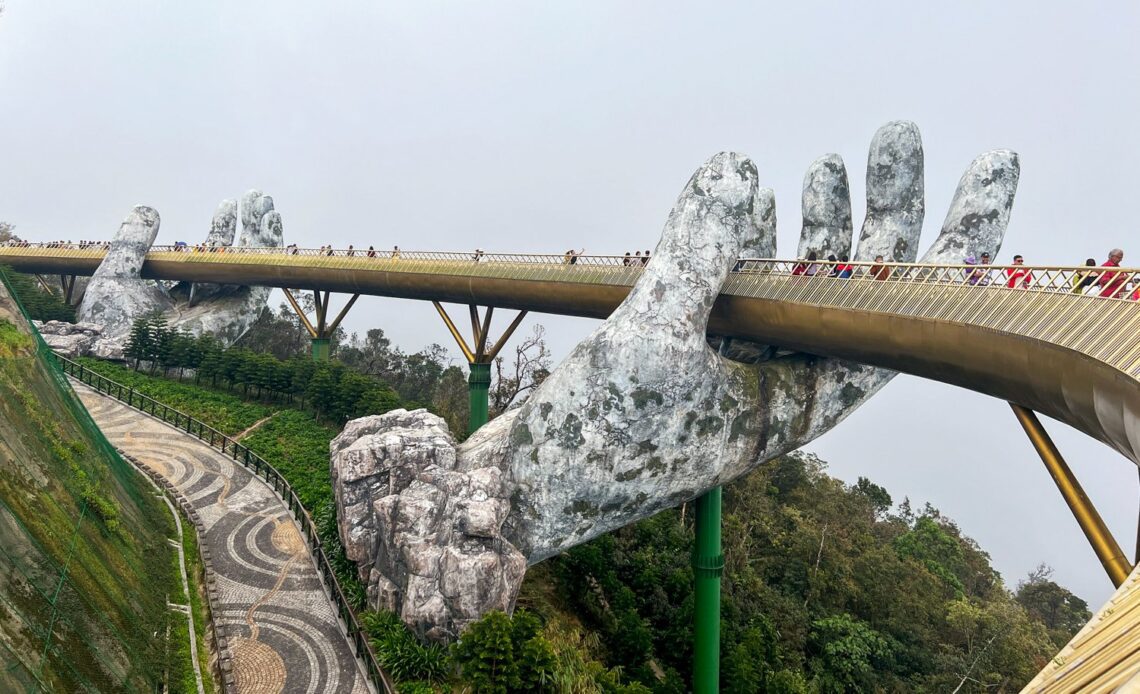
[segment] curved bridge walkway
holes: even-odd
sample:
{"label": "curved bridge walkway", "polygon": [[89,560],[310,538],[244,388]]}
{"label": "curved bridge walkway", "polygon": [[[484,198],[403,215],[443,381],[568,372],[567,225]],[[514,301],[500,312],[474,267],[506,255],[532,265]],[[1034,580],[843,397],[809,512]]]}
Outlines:
{"label": "curved bridge walkway", "polygon": [[199,540],[211,549],[218,592],[222,603],[213,616],[229,641],[238,693],[365,694],[369,689],[349,643],[343,635],[302,536],[282,502],[262,480],[194,438],[73,381],[74,388],[107,438],[117,447],[168,479],[197,509],[208,532]]}

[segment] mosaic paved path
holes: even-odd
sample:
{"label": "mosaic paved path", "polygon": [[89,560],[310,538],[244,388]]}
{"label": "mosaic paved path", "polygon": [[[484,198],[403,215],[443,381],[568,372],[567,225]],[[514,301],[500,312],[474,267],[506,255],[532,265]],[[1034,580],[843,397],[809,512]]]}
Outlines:
{"label": "mosaic paved path", "polygon": [[197,509],[207,530],[201,541],[211,550],[220,600],[220,613],[214,615],[227,634],[239,693],[365,694],[369,689],[325,593],[300,530],[279,499],[261,479],[191,436],[74,382],[75,389],[110,442],[169,480]]}

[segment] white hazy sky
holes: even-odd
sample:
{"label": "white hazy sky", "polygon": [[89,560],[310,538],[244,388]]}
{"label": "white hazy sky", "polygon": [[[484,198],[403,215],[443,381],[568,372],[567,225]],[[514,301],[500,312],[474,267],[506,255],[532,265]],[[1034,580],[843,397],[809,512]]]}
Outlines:
{"label": "white hazy sky", "polygon": [[[1137,3],[963,2],[787,3],[767,11],[751,3],[600,2],[554,3],[231,0],[166,1],[8,0],[0,19],[0,215],[30,239],[109,238],[133,203],[153,205],[163,215],[160,242],[203,239],[216,203],[256,186],[274,197],[290,242],[442,250],[620,252],[654,246],[667,213],[690,173],[711,154],[730,148],[755,158],[764,184],[776,189],[783,256],[795,249],[803,171],[821,153],[839,152],[847,162],[859,215],[867,144],[878,125],[897,118],[918,122],[926,142],[927,242],[939,227],[961,171],[983,150],[1005,146],[1022,154],[1021,184],[1001,260],[1022,252],[1029,262],[1076,264],[1120,244],[1134,261],[1135,218],[1124,218],[1140,184],[1137,168],[1140,7]],[[902,376],[840,426],[811,446],[843,480],[867,476],[901,499],[936,504],[982,544],[1011,587],[1040,561],[1055,566],[1057,579],[1097,606],[1112,587],[1005,403],[945,385]],[[1135,546],[1138,488],[1136,467],[1100,444],[1053,422],[1054,437],[1127,552]],[[380,326],[408,351],[449,338],[428,304],[371,298],[359,302],[347,322],[352,331]],[[544,316],[553,350],[561,358],[593,322]]]}

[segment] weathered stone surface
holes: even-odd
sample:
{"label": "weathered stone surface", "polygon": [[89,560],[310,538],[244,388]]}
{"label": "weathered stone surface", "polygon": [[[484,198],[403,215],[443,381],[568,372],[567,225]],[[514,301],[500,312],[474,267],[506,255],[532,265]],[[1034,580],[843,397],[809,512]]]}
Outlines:
{"label": "weathered stone surface", "polygon": [[960,263],[969,255],[979,256],[983,251],[989,251],[995,258],[1008,223],[1019,179],[1019,155],[1009,150],[997,150],[978,156],[960,179],[955,195],[942,227],[942,233],[927,254],[933,262]]}
{"label": "weathered stone surface", "polygon": [[[248,330],[265,309],[271,288],[205,284],[180,283],[168,289],[157,283],[141,279],[139,274],[145,254],[152,244],[158,231],[158,214],[152,208],[136,207],[112,241],[110,250],[93,277],[80,306],[79,314],[82,319],[94,321],[104,325],[106,346],[94,348],[104,353],[121,353],[123,340],[136,319],[155,313],[163,313],[171,329],[183,329],[195,335],[212,334],[224,344],[232,344]],[[283,227],[280,215],[274,210],[272,198],[252,189],[244,197],[241,211],[242,231],[239,243],[241,247],[283,247]],[[215,213],[207,237],[207,246],[231,244],[235,235],[238,216],[237,203],[225,199]]]}
{"label": "weathered stone surface", "polygon": [[502,537],[501,528],[510,507],[501,470],[497,467],[456,471],[456,445],[443,419],[424,410],[399,410],[354,421],[330,445],[333,483],[338,509],[339,530],[349,558],[358,562],[360,577],[366,584],[371,605],[399,611],[406,622],[427,637],[439,640],[454,638],[465,625],[489,609],[511,610],[516,590],[512,586],[522,578],[527,560]]}
{"label": "weathered stone surface", "polygon": [[127,334],[135,320],[157,311],[168,311],[174,306],[168,295],[152,282],[141,279],[140,272],[144,257],[158,233],[160,222],[159,213],[151,207],[136,206],[123,222],[115,236],[110,249],[89,282],[77,312],[81,321],[103,324],[106,335],[113,337]]}
{"label": "weathered stone surface", "polygon": [[54,351],[72,359],[78,356],[86,356],[90,351],[96,340],[95,336],[81,333],[67,334],[49,334],[42,334],[45,343]]}
{"label": "weathered stone surface", "polygon": [[89,355],[96,358],[113,361],[125,361],[124,346],[122,342],[113,340],[98,340],[91,349]]}
{"label": "weathered stone surface", "polygon": [[[895,372],[842,361],[788,353],[747,365],[722,358],[706,342],[706,323],[713,301],[743,249],[775,249],[774,211],[758,184],[755,166],[742,156],[725,152],[711,159],[692,177],[674,207],[651,261],[624,303],[565,359],[520,408],[506,412],[457,446],[432,414],[399,412],[350,423],[330,447],[343,537],[368,581],[371,604],[395,606],[405,621],[430,638],[448,639],[485,610],[512,606],[527,563],[534,563],[601,534],[690,499],[745,473],[759,463],[800,447],[834,426],[890,380]],[[872,146],[868,216],[859,254],[882,253],[898,260],[914,260],[923,207],[921,143],[913,124],[894,123],[879,131]],[[1015,190],[1018,168],[1016,155],[1000,152],[982,156],[961,182],[948,222],[925,262],[959,262],[959,249],[997,253]],[[804,231],[831,245],[851,227],[811,224]]]}
{"label": "weathered stone surface", "polygon": [[866,177],[867,197],[867,214],[861,230],[858,251],[859,258],[873,259],[879,253],[888,261],[902,262],[917,255],[917,242],[920,235],[925,213],[924,183],[923,178],[924,156],[919,130],[915,124],[908,121],[896,121],[886,124],[876,132],[869,151]]}
{"label": "weathered stone surface", "polygon": [[828,154],[813,162],[805,175],[802,193],[802,209],[803,225],[796,258],[804,258],[813,250],[822,261],[832,254],[841,257],[851,255],[852,219],[849,184],[845,164],[838,154]]}
{"label": "weathered stone surface", "polygon": [[[236,200],[226,199],[220,203],[212,219],[210,228],[205,241],[205,247],[209,249],[217,247],[227,247],[232,245],[236,231],[238,208]],[[219,293],[223,289],[223,285],[208,283],[180,283],[171,289],[172,296],[180,299],[184,293],[187,305],[192,306]]]}
{"label": "weathered stone surface", "polygon": [[88,322],[69,323],[62,321],[51,320],[46,322],[32,321],[46,344],[56,352],[70,358],[88,355],[103,331],[102,326]]}
{"label": "weathered stone surface", "polygon": [[225,199],[219,205],[212,219],[210,229],[205,241],[206,246],[228,246],[232,245],[236,230],[238,211],[237,201],[230,199]]}

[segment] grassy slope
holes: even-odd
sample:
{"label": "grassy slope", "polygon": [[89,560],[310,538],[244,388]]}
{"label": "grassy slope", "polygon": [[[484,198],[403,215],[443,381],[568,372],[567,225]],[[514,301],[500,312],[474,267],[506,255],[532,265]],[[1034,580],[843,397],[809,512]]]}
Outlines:
{"label": "grassy slope", "polygon": [[[101,437],[83,422],[85,414],[34,351],[35,344],[6,293],[0,287],[0,553],[0,651],[5,667],[0,670],[0,690],[20,691],[36,680],[51,691],[77,691],[87,687],[100,691],[146,691],[162,679],[165,645],[152,635],[165,633],[168,615],[164,602],[177,586],[165,538],[173,534],[170,516],[149,486],[129,465],[103,447]],[[45,638],[50,632],[52,646],[43,658]]]}

